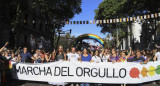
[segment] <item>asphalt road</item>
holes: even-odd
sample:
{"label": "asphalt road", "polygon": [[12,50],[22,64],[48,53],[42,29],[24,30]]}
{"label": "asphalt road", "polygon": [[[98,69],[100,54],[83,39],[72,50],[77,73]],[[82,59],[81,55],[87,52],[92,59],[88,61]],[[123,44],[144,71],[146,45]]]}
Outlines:
{"label": "asphalt road", "polygon": [[[14,80],[16,81],[12,81],[11,83],[4,85],[0,85],[3,86],[53,86],[55,85],[51,85],[45,82],[38,82],[26,81],[22,81]],[[154,82],[151,82],[147,83],[143,83],[143,85],[141,86],[160,86],[160,85],[159,85]],[[111,85],[105,84],[107,85],[102,85],[105,86],[122,86],[120,85]],[[68,85],[64,85],[67,86],[81,86],[79,85],[75,85],[71,84],[73,85],[70,84]],[[139,86],[137,85],[125,85],[128,86]],[[95,84],[91,84],[91,86],[97,86]]]}

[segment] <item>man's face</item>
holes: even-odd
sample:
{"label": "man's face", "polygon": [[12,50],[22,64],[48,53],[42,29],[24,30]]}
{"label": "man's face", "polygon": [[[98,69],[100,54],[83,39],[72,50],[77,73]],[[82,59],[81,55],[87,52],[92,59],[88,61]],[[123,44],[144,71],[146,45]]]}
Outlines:
{"label": "man's face", "polygon": [[75,53],[75,48],[72,48],[72,53]]}
{"label": "man's face", "polygon": [[40,50],[37,49],[36,52],[38,55],[40,52]]}
{"label": "man's face", "polygon": [[138,51],[135,53],[139,56],[140,55],[140,51]]}
{"label": "man's face", "polygon": [[63,47],[61,46],[59,46],[59,52],[62,52],[63,51]]}
{"label": "man's face", "polygon": [[23,50],[25,54],[27,52],[27,48],[25,48]]}

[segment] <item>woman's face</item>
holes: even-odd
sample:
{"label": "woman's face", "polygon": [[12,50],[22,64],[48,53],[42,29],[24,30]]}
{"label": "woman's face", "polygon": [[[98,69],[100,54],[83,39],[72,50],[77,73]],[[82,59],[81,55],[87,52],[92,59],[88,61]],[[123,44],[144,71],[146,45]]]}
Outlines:
{"label": "woman's face", "polygon": [[8,52],[6,50],[5,55],[6,56],[8,56]]}
{"label": "woman's face", "polygon": [[121,52],[121,57],[125,57],[125,53],[123,52]]}
{"label": "woman's face", "polygon": [[134,55],[134,51],[133,50],[131,54]]}
{"label": "woman's face", "polygon": [[84,54],[87,54],[87,50],[85,49],[83,50]]}
{"label": "woman's face", "polygon": [[5,57],[5,53],[4,52],[1,53],[3,57],[4,55]]}
{"label": "woman's face", "polygon": [[14,58],[15,56],[14,52],[13,54],[12,52],[11,57]]}
{"label": "woman's face", "polygon": [[20,55],[21,54],[18,54],[18,58],[21,58]]}
{"label": "woman's face", "polygon": [[105,49],[105,53],[109,52],[108,51],[108,49]]}
{"label": "woman's face", "polygon": [[112,49],[112,54],[115,54],[115,49]]}
{"label": "woman's face", "polygon": [[97,52],[96,50],[95,55],[98,56],[98,51]]}

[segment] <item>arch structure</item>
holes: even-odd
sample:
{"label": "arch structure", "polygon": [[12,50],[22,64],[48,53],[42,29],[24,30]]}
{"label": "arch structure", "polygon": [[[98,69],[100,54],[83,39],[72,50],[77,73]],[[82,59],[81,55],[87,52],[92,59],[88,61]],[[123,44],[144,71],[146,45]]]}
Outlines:
{"label": "arch structure", "polygon": [[78,36],[73,42],[72,46],[75,47],[79,41],[82,41],[84,39],[92,39],[98,42],[104,47],[105,47],[104,42],[104,40],[100,37],[94,34],[85,34]]}

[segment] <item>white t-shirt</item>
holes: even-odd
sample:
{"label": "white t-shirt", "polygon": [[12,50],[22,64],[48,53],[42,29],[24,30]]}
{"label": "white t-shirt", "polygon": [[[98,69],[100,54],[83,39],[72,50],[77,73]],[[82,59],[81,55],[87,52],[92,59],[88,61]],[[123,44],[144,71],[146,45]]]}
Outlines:
{"label": "white t-shirt", "polygon": [[11,57],[12,56],[6,56],[6,58],[8,61]]}
{"label": "white t-shirt", "polygon": [[101,62],[101,58],[98,56],[93,56],[92,58],[93,62]]}
{"label": "white t-shirt", "polygon": [[160,61],[160,52],[156,52],[158,53],[155,53],[156,58],[157,56],[157,61]]}
{"label": "white t-shirt", "polygon": [[103,54],[103,57],[101,53],[100,56],[101,57],[103,62],[108,62],[108,60],[110,56],[111,55],[108,55],[104,56]]}
{"label": "white t-shirt", "polygon": [[68,53],[67,56],[68,56],[68,60],[73,61],[78,61],[79,57],[79,54],[75,53]]}

